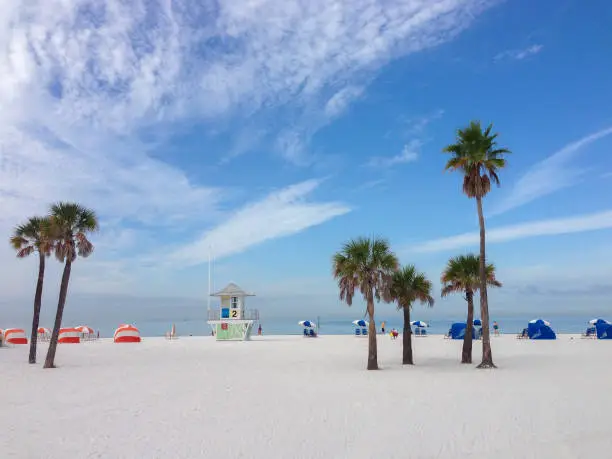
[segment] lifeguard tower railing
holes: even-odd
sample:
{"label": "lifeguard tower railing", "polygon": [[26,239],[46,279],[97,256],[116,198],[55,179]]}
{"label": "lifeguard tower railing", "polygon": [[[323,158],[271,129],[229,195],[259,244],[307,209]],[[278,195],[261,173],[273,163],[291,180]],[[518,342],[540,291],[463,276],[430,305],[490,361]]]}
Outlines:
{"label": "lifeguard tower railing", "polygon": [[[259,313],[257,309],[244,309],[242,313],[240,320],[248,320],[259,321]],[[221,320],[221,311],[217,309],[218,310],[208,310],[208,321],[217,321]]]}

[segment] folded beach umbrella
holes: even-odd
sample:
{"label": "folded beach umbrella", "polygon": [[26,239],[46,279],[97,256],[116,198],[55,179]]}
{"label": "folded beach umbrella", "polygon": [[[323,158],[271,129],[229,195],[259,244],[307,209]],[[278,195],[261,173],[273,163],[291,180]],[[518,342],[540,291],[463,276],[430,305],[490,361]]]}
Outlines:
{"label": "folded beach umbrella", "polygon": [[356,320],[352,322],[355,326],[364,327],[368,326],[369,324],[370,323],[362,319],[358,320]]}
{"label": "folded beach umbrella", "polygon": [[409,322],[411,323],[409,324],[416,327],[420,327],[422,328],[430,326],[425,322],[418,320],[416,321]]}
{"label": "folded beach umbrella", "polygon": [[482,326],[482,321],[479,319],[474,319],[473,321],[473,325],[476,326]]}
{"label": "folded beach umbrella", "polygon": [[317,326],[316,325],[313,321],[305,320],[306,321],[302,321],[298,322],[298,325],[309,328],[313,328]]}
{"label": "folded beach umbrella", "polygon": [[589,321],[589,324],[593,325],[597,325],[599,324],[603,325],[608,324],[612,324],[606,320],[600,318],[598,319],[593,319]]}
{"label": "folded beach umbrella", "polygon": [[550,322],[547,321],[542,319],[534,319],[528,322],[531,324],[534,324],[550,326],[551,325]]}

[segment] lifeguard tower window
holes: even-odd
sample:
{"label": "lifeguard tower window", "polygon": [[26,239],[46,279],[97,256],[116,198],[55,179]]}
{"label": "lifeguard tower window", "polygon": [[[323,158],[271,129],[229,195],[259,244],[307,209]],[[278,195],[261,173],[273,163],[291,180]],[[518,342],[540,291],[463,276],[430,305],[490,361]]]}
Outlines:
{"label": "lifeguard tower window", "polygon": [[239,308],[240,306],[239,302],[239,298],[237,297],[231,297],[230,306],[232,309]]}

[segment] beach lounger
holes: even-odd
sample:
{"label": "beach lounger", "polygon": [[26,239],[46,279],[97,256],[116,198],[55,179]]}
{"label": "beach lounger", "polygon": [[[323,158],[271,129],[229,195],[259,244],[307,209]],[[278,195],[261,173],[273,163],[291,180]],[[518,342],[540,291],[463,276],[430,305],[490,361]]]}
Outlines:
{"label": "beach lounger", "polygon": [[362,331],[362,336],[367,336],[368,334],[368,330],[367,328],[363,328]]}
{"label": "beach lounger", "polygon": [[308,334],[309,334],[310,337],[316,337],[316,334],[314,329],[310,329]]}
{"label": "beach lounger", "polygon": [[416,327],[418,328],[415,328],[414,333],[415,336],[420,336],[422,332],[420,328]]}
{"label": "beach lounger", "polygon": [[308,335],[308,330],[305,328],[304,327],[303,334],[306,338]]}
{"label": "beach lounger", "polygon": [[597,339],[597,332],[595,327],[589,327],[581,336],[581,338],[584,338]]}
{"label": "beach lounger", "polygon": [[527,339],[529,338],[528,333],[528,329],[523,329],[523,331],[515,337],[518,339]]}
{"label": "beach lounger", "polygon": [[427,331],[426,329],[422,329],[421,331],[421,335],[422,337],[427,336]]}
{"label": "beach lounger", "polygon": [[355,328],[355,334],[356,336],[360,336],[361,334],[361,329],[359,328]]}

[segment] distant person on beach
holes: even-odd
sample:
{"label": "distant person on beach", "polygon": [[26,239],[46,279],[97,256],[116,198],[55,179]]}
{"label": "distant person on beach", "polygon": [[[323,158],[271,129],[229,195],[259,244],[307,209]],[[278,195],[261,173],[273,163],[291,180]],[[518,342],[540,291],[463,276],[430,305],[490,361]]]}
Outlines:
{"label": "distant person on beach", "polygon": [[499,326],[497,322],[495,320],[493,323],[494,335],[499,336],[500,334],[499,330]]}
{"label": "distant person on beach", "polygon": [[383,336],[385,333],[385,324],[384,320],[381,324],[381,329]]}
{"label": "distant person on beach", "polygon": [[261,324],[259,324],[258,329],[258,335],[260,335],[261,337],[262,333],[262,328]]}

